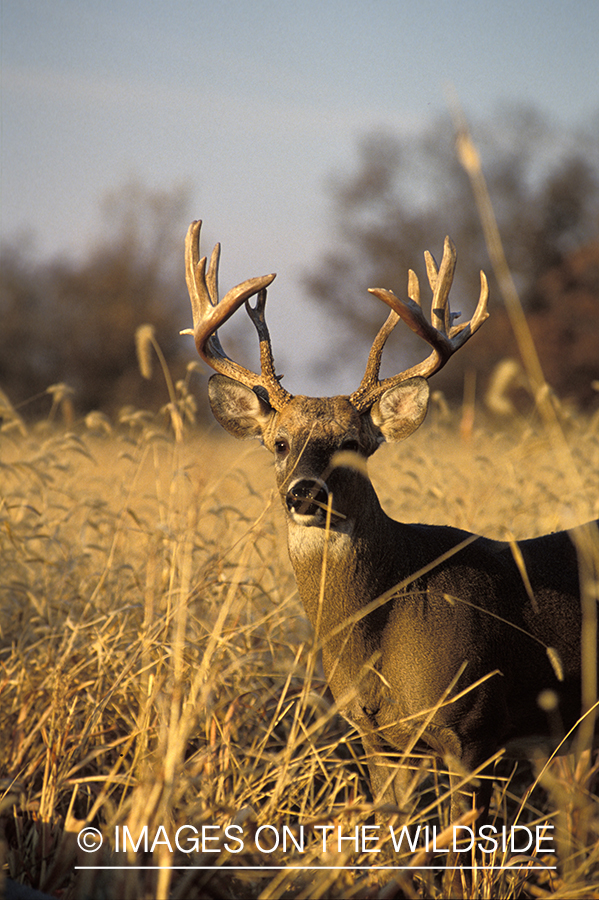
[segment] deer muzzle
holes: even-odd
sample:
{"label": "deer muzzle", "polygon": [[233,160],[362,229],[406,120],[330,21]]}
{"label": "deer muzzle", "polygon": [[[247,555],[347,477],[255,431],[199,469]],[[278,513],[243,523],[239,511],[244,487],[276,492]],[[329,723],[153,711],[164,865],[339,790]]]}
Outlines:
{"label": "deer muzzle", "polygon": [[298,479],[289,487],[285,499],[287,509],[294,516],[315,518],[324,523],[329,500],[329,491],[325,483],[318,479]]}

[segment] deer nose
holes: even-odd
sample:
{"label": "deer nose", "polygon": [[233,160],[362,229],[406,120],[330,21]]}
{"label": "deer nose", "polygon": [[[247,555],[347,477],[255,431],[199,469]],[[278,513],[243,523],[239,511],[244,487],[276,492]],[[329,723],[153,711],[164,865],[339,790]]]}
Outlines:
{"label": "deer nose", "polygon": [[300,479],[291,485],[286,495],[286,505],[288,510],[300,515],[313,516],[317,514],[319,510],[323,510],[327,507],[329,495],[328,489],[322,481],[310,479]]}

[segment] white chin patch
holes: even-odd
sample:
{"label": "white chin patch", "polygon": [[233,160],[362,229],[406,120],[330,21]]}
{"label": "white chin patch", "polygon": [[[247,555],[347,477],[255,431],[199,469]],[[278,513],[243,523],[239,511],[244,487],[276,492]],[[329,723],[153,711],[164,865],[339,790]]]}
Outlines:
{"label": "white chin patch", "polygon": [[[293,511],[288,511],[289,518],[294,525],[304,528],[313,528],[325,530],[327,517],[325,510],[320,510],[312,515],[302,515]],[[351,534],[353,531],[353,520],[347,519],[345,517],[332,515],[330,519],[329,528],[331,533],[346,534]]]}
{"label": "white chin patch", "polygon": [[319,527],[324,527],[326,523],[326,514],[321,510],[312,515],[304,515],[292,510],[293,511],[288,511],[289,518],[297,525],[305,527],[310,527],[314,526]]}

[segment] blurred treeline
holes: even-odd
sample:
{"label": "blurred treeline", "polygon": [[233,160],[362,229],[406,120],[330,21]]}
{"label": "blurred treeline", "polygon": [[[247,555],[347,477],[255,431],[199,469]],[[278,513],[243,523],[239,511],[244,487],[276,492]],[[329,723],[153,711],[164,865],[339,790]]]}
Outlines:
{"label": "blurred treeline", "polygon": [[[331,247],[305,280],[312,295],[338,317],[339,327],[332,356],[323,363],[323,373],[346,356],[365,353],[387,309],[376,310],[366,291],[376,285],[406,295],[408,268],[418,274],[426,315],[430,296],[423,258],[423,250],[429,249],[439,264],[445,235],[450,235],[458,251],[458,265],[450,299],[452,311],[462,311],[462,321],[470,317],[480,292],[479,271],[483,267],[490,281],[490,320],[433,381],[451,401],[462,400],[466,373],[477,373],[477,395],[486,394],[496,411],[527,410],[531,403],[512,331],[491,266],[469,179],[457,160],[452,123],[446,119],[432,122],[427,130],[411,137],[379,132],[367,135],[359,144],[355,170],[329,179],[333,223]],[[557,396],[585,409],[599,404],[599,115],[577,133],[563,131],[529,108],[509,108],[472,129],[510,268],[535,341],[546,379]],[[384,361],[393,372],[424,357],[430,349],[399,322],[396,330],[403,333],[390,339]],[[409,346],[409,364],[404,353]]]}
{"label": "blurred treeline", "polygon": [[[169,399],[159,366],[148,381],[141,377],[135,351],[135,329],[151,323],[175,383],[182,378],[194,351],[177,334],[191,319],[183,271],[183,237],[191,215],[185,188],[154,192],[134,182],[107,198],[104,210],[109,227],[85,260],[38,262],[28,241],[18,240],[1,248],[0,305],[0,387],[24,416],[34,417],[48,410],[48,387],[61,382],[73,389],[73,404],[78,415],[96,409],[112,414],[125,405],[157,409]],[[367,293],[367,287],[384,286],[405,294],[408,268],[416,269],[426,299],[423,251],[429,249],[439,259],[445,233],[451,236],[459,252],[451,307],[469,317],[478,296],[480,267],[490,276],[491,319],[434,381],[450,400],[461,401],[466,372],[477,372],[479,396],[488,390],[491,374],[505,358],[517,357],[517,350],[491,269],[470,185],[455,156],[452,124],[445,119],[412,136],[375,132],[359,141],[356,169],[331,179],[329,188],[332,216],[331,249],[311,266],[304,279],[312,297],[335,322],[335,344],[318,365],[322,376],[366,351],[385,313]],[[576,135],[558,129],[532,110],[508,110],[473,129],[507,255],[549,383],[558,396],[585,408],[597,404],[599,379],[599,120]],[[403,334],[391,340],[383,362],[387,369],[399,370],[428,352],[403,326]],[[503,369],[500,403],[527,403],[525,384],[516,363]]]}
{"label": "blurred treeline", "polygon": [[35,241],[20,240],[2,248],[0,286],[0,387],[23,416],[32,417],[49,412],[50,404],[47,389],[58,383],[72,389],[72,402],[77,414],[97,409],[112,415],[125,406],[155,409],[169,400],[160,366],[154,366],[151,379],[143,379],[136,356],[135,331],[143,324],[151,324],[175,380],[183,377],[190,354],[178,331],[190,324],[190,309],[184,280],[183,243],[189,213],[186,187],[154,192],[133,181],[105,198],[102,211],[106,222],[105,233],[83,261],[58,259],[40,263],[34,257]]}

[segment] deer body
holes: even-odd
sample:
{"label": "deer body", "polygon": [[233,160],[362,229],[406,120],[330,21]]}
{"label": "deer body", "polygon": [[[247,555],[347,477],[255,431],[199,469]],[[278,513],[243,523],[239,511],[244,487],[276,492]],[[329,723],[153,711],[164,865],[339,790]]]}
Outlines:
{"label": "deer body", "polygon": [[[238,437],[260,437],[275,456],[276,481],[286,513],[289,552],[302,602],[321,645],[325,675],[343,714],[360,732],[366,749],[373,790],[380,800],[401,804],[408,770],[390,766],[388,754],[409,754],[417,742],[444,759],[457,759],[466,769],[475,769],[510,740],[545,737],[557,745],[563,733],[537,704],[540,693],[553,690],[565,727],[573,725],[580,711],[580,640],[581,620],[576,552],[567,532],[520,543],[535,601],[530,599],[510,545],[448,527],[404,524],[387,517],[360,463],[375,451],[383,437],[397,433],[397,426],[379,414],[358,414],[346,397],[323,399],[296,397],[278,414],[251,390],[218,374],[209,381],[213,412],[222,425]],[[422,397],[428,390],[425,379],[412,379],[396,387],[404,430],[408,420],[417,428]],[[546,652],[553,647],[564,669],[560,682]],[[487,806],[492,783],[488,780],[478,792],[477,803]],[[454,701],[454,696],[480,680],[481,684]],[[455,816],[465,800],[456,793]]]}
{"label": "deer body", "polygon": [[[500,748],[540,736],[559,741],[581,713],[581,610],[577,556],[570,535],[564,532],[519,543],[519,556],[512,545],[472,535],[454,528],[399,523],[385,514],[366,472],[366,461],[383,441],[402,441],[421,425],[427,410],[430,377],[486,318],[486,282],[482,278],[481,299],[471,323],[455,328],[447,301],[456,255],[448,241],[440,269],[427,257],[435,328],[424,319],[419,304],[419,287],[410,276],[410,301],[401,301],[387,290],[372,291],[393,309],[373,345],[363,382],[350,397],[314,398],[288,395],[276,377],[264,315],[266,288],[274,275],[242,283],[219,302],[216,287],[219,248],[214,251],[207,277],[197,251],[200,223],[191,225],[186,246],[187,277],[194,314],[194,335],[200,355],[218,372],[209,381],[210,406],[221,425],[238,438],[259,438],[274,455],[277,487],[286,513],[289,552],[302,602],[322,650],[325,674],[342,714],[361,732],[375,798],[402,807],[410,773],[405,764],[418,745],[466,770],[475,770]],[[226,357],[215,331],[251,295],[258,293],[257,306],[245,305],[260,337],[262,376],[250,372]],[[383,381],[377,379],[384,342],[400,317],[431,345],[434,353],[419,366]],[[492,782],[487,778],[476,791],[476,806],[488,808]],[[466,804],[463,794],[453,792],[451,817],[457,817]],[[538,705],[542,692],[555,702]]]}

